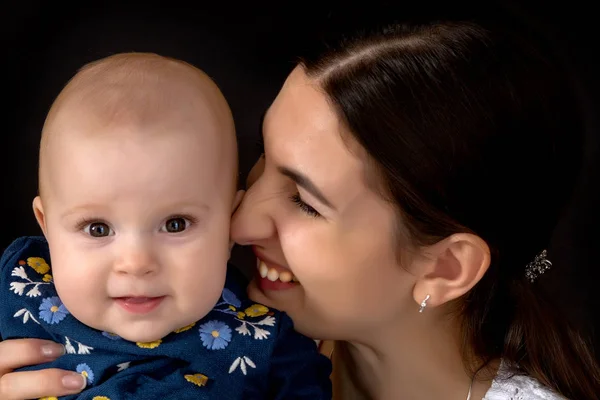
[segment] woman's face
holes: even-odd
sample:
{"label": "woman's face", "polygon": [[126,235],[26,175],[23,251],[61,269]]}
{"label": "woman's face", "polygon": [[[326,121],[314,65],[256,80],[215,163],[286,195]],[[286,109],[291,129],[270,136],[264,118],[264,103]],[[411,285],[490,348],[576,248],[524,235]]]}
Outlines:
{"label": "woman's face", "polygon": [[293,320],[298,331],[316,338],[352,339],[366,334],[377,335],[376,331],[389,322],[397,323],[407,307],[417,308],[410,291],[415,279],[398,264],[397,214],[390,204],[368,186],[364,152],[346,133],[324,94],[306,76],[301,68],[296,68],[289,77],[265,117],[263,128],[265,154],[254,167],[249,178],[250,186],[232,221],[232,237],[239,244],[252,246],[257,256],[257,276],[249,288],[249,295],[255,300],[287,312]]}

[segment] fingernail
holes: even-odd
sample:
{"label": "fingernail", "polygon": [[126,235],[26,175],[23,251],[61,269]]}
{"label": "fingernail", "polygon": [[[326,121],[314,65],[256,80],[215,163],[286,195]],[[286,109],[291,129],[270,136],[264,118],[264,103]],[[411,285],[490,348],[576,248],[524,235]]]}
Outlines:
{"label": "fingernail", "polygon": [[71,390],[83,390],[86,386],[86,379],[82,375],[78,374],[69,374],[62,377],[62,384],[64,388]]}
{"label": "fingernail", "polygon": [[63,345],[61,344],[55,343],[51,343],[42,346],[41,349],[42,354],[46,357],[50,358],[54,358],[59,357],[65,354],[65,349]]}

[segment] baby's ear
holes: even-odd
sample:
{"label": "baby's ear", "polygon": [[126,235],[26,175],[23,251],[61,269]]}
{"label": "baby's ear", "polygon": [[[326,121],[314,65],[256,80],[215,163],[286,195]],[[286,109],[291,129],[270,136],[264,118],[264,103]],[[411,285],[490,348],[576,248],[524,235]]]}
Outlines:
{"label": "baby's ear", "polygon": [[[245,190],[238,190],[234,198],[232,209],[232,215],[236,210],[239,206],[240,205],[245,193]],[[231,257],[231,251],[235,244],[234,240],[230,240],[229,245],[229,253]]]}
{"label": "baby's ear", "polygon": [[46,235],[46,224],[42,201],[40,196],[36,196],[33,201],[32,205],[34,214],[37,221],[44,235]]}

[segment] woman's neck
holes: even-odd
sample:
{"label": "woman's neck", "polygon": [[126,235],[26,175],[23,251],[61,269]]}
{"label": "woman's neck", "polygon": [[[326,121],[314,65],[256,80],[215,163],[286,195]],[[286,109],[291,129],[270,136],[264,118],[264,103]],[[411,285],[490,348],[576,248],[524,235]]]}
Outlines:
{"label": "woman's neck", "polygon": [[[382,400],[393,399],[429,400],[433,399],[466,400],[472,378],[465,367],[458,328],[449,324],[433,324],[431,319],[419,321],[412,328],[402,327],[382,329],[366,341],[338,342],[334,356],[334,369],[338,382],[333,382],[337,388],[345,393],[340,399],[362,398]],[[481,399],[491,384],[491,378],[484,381],[475,381],[472,390],[471,400]],[[358,393],[358,397],[350,396],[349,392]]]}

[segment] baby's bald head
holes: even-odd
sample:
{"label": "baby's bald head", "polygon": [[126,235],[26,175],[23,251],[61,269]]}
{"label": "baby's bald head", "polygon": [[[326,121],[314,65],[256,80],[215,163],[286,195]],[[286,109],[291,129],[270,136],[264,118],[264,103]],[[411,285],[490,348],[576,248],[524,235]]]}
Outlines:
{"label": "baby's bald head", "polygon": [[43,128],[40,149],[40,193],[44,196],[52,179],[53,168],[65,155],[60,152],[66,142],[98,136],[113,136],[116,141],[130,140],[128,136],[145,135],[149,141],[152,136],[188,134],[191,140],[195,138],[212,147],[211,151],[221,156],[219,164],[215,167],[235,181],[237,174],[237,153],[234,124],[228,104],[216,84],[202,71],[184,62],[148,53],[125,53],[115,55],[87,64],[71,79],[58,96],[50,109]]}
{"label": "baby's bald head", "polygon": [[[217,87],[204,73],[186,63],[150,54],[119,54],[87,65],[68,83],[51,108],[43,129],[40,157],[40,195],[34,199],[33,206],[36,217],[48,241],[52,260],[52,278],[59,296],[74,318],[98,330],[111,332],[133,342],[154,341],[202,318],[215,306],[224,285],[229,255],[229,234],[231,213],[236,204],[237,152],[233,120],[227,103]],[[133,295],[143,298],[163,298],[155,309],[144,314],[131,313],[117,300]]]}

